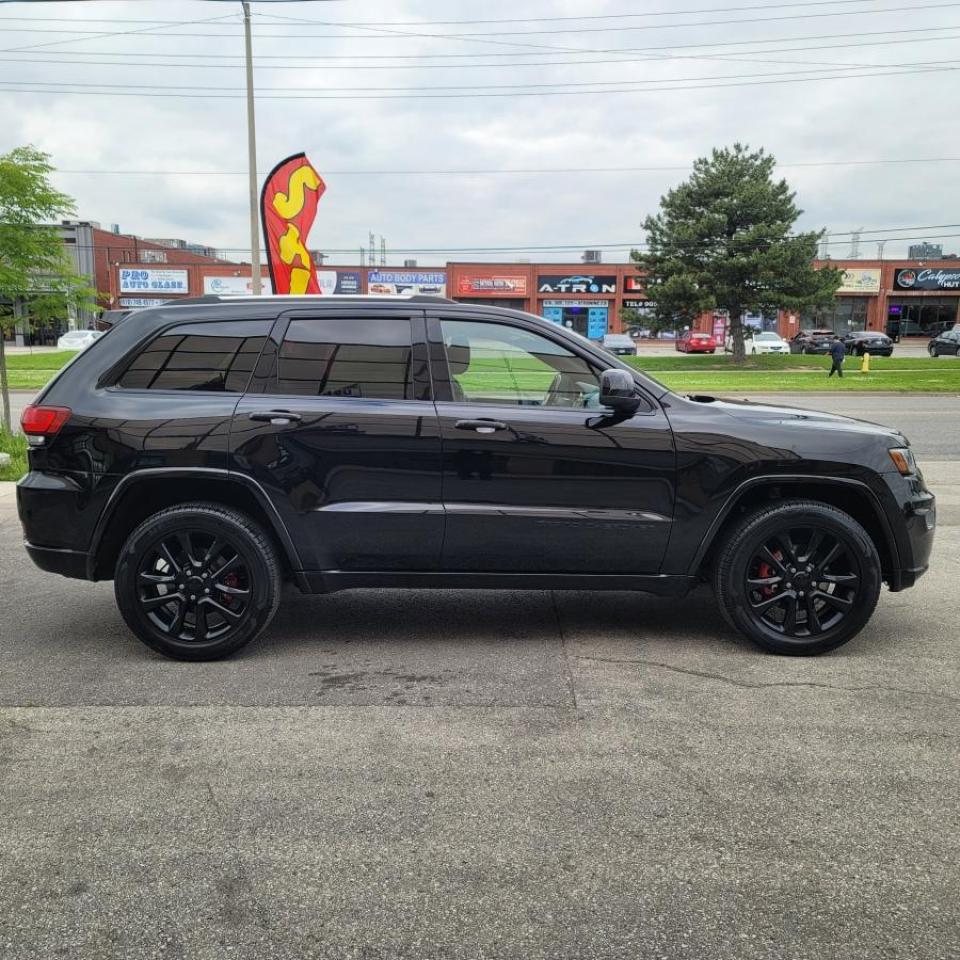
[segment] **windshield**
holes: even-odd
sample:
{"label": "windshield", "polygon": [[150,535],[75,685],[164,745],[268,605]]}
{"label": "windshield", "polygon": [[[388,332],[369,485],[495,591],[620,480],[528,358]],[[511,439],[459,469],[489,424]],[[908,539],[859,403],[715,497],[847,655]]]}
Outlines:
{"label": "windshield", "polygon": [[760,340],[776,341],[780,339],[779,335],[775,333],[771,332],[765,332],[757,335],[755,339]]}

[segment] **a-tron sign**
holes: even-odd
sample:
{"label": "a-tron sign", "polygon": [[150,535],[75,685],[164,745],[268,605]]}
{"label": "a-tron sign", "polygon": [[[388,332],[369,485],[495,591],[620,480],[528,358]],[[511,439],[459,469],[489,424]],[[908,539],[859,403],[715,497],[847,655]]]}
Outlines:
{"label": "a-tron sign", "polygon": [[542,294],[568,294],[572,295],[595,294],[616,294],[616,275],[578,275],[556,276],[540,275],[538,279],[538,292]]}
{"label": "a-tron sign", "polygon": [[960,290],[960,270],[926,269],[905,268],[896,270],[894,278],[894,288],[902,290]]}

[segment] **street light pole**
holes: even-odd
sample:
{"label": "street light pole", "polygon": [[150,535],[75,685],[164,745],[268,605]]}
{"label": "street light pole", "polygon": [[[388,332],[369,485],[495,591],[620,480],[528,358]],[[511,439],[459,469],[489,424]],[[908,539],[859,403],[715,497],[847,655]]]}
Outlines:
{"label": "street light pole", "polygon": [[252,284],[253,295],[261,295],[261,279],[257,176],[254,89],[250,7],[248,0],[243,0],[242,5],[244,19],[248,140],[249,196]]}

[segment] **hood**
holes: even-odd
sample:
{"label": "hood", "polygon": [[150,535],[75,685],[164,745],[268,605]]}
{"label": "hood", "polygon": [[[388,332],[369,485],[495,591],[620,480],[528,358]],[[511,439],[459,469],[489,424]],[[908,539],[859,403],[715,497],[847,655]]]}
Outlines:
{"label": "hood", "polygon": [[899,445],[907,446],[908,442],[904,436],[893,428],[879,424],[837,414],[794,407],[769,404],[742,399],[731,399],[700,395],[689,395],[688,399],[700,403],[710,404],[712,410],[724,413],[739,420],[767,424],[788,424],[793,423],[823,430],[852,431],[896,440]]}

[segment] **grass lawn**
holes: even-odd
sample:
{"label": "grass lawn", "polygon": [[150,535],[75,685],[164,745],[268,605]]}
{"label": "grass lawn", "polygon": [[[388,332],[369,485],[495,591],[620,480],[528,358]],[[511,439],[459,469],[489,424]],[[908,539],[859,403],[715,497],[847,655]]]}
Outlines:
{"label": "grass lawn", "polygon": [[872,358],[870,373],[860,373],[861,358],[851,357],[845,362],[845,378],[828,378],[830,358],[798,355],[780,356],[768,355],[748,358],[742,367],[736,368],[726,354],[701,357],[646,357],[628,358],[632,365],[649,373],[669,388],[682,393],[700,392],[713,393],[755,391],[760,392],[849,391],[906,392],[937,392],[960,393],[960,361],[954,358],[935,359],[919,357]]}
{"label": "grass lawn", "polygon": [[48,380],[70,360],[78,354],[74,351],[45,351],[34,354],[6,354],[6,361],[11,390],[25,390],[38,389],[45,385]]}
{"label": "grass lawn", "polygon": [[0,428],[0,452],[9,453],[12,457],[12,461],[9,467],[0,467],[0,481],[14,481],[20,479],[27,471],[27,442],[26,437],[20,434],[11,434]]}

